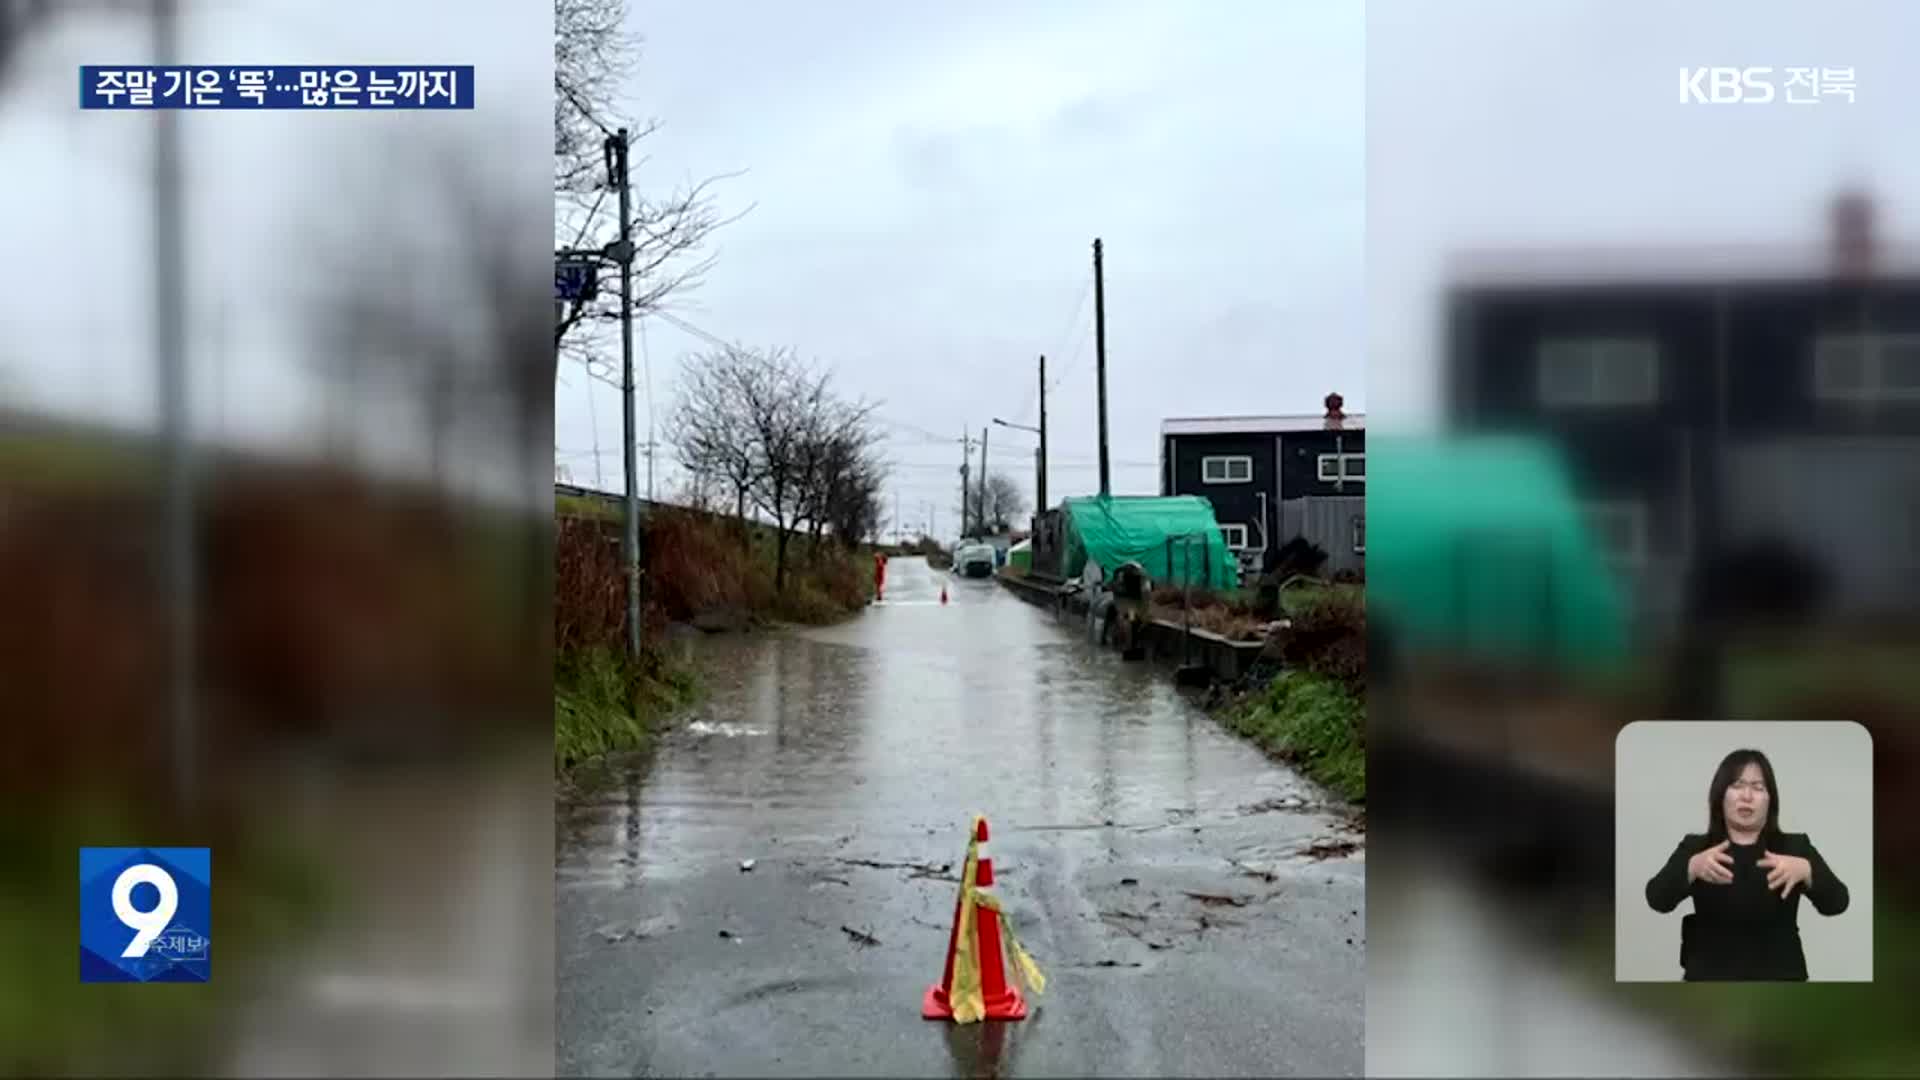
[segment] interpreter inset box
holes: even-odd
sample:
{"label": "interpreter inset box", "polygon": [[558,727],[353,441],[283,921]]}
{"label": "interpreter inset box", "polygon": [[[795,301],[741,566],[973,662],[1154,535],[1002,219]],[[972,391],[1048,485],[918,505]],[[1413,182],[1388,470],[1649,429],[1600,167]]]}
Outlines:
{"label": "interpreter inset box", "polygon": [[1647,721],[1628,725],[1616,739],[1615,824],[1615,949],[1617,981],[1778,981],[1871,982],[1873,977],[1873,750],[1870,732],[1858,724],[1842,722],[1721,722]]}

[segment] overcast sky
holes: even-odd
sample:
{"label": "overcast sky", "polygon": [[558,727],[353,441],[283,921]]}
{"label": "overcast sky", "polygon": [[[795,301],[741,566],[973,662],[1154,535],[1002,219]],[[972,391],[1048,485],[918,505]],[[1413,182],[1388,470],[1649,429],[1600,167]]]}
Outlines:
{"label": "overcast sky", "polygon": [[[364,260],[411,260],[429,283],[457,264],[460,243],[426,213],[395,228],[395,206],[432,204],[433,186],[445,183],[394,148],[464,146],[475,151],[465,179],[524,218],[522,249],[537,254],[551,236],[551,15],[536,4],[470,4],[457,0],[328,0],[185,0],[180,52],[184,62],[222,64],[475,64],[478,107],[460,112],[203,112],[182,114],[190,276],[189,328],[198,428],[210,437],[261,444],[307,444],[336,397],[309,377],[312,293],[342,273],[341,248]],[[78,110],[75,83],[79,64],[151,63],[151,30],[144,19],[63,16],[52,32],[34,37],[0,92],[0,250],[0,403],[131,425],[150,425],[156,413],[151,309],[151,114]],[[361,432],[385,458],[423,458],[418,413],[395,408],[389,416],[359,401]],[[529,260],[529,290],[546,289],[547,270]]]}
{"label": "overcast sky", "polygon": [[[756,209],[719,236],[715,272],[675,313],[723,339],[793,347],[835,368],[843,391],[883,402],[903,510],[927,502],[951,525],[961,429],[974,435],[995,416],[1034,423],[1034,357],[1046,352],[1054,378],[1051,495],[1092,490],[1095,454],[1090,240],[1106,239],[1110,415],[1117,490],[1152,491],[1158,422],[1166,416],[1311,411],[1333,389],[1380,425],[1432,414],[1432,306],[1441,258],[1462,247],[1815,241],[1834,185],[1865,178],[1881,193],[1884,232],[1912,239],[1920,174],[1910,114],[1920,78],[1905,52],[1920,35],[1920,7],[1896,2],[1600,2],[1298,3],[786,4],[676,0],[635,4],[633,30],[648,39],[625,105],[666,125],[643,146],[642,189],[745,170],[719,188],[722,210]],[[78,20],[34,48],[0,98],[0,232],[12,254],[0,294],[0,399],[135,422],[152,416],[147,305],[146,124],[135,114],[77,112],[72,82],[77,64],[146,56],[144,28]],[[224,113],[188,117],[201,418],[268,439],[310,427],[316,393],[302,377],[293,295],[312,268],[316,226],[349,223],[369,201],[337,178],[379,160],[380,138],[447,117]],[[219,62],[440,59],[479,66],[482,108],[453,118],[493,153],[516,194],[548,165],[549,17],[540,5],[215,0],[195,6],[186,52]],[[1679,66],[1852,66],[1857,99],[1810,106],[1680,106]],[[555,443],[577,481],[593,484],[596,440],[607,486],[618,485],[618,396],[571,371],[556,392]],[[653,320],[644,337],[662,413],[680,361],[703,341]],[[994,428],[994,462],[1028,485],[1031,435]],[[390,183],[413,198],[420,176],[395,172]]]}
{"label": "overcast sky", "polygon": [[[1329,390],[1363,406],[1363,25],[1359,4],[992,3],[969,5],[636,3],[632,28],[648,40],[627,102],[630,112],[661,120],[636,183],[663,185],[745,169],[720,189],[724,208],[756,207],[720,237],[718,265],[702,290],[675,308],[684,320],[725,340],[792,347],[833,367],[844,393],[882,401],[903,515],[916,525],[930,502],[945,533],[954,521],[962,429],[976,435],[994,416],[1034,425],[1038,354],[1049,356],[1051,498],[1097,487],[1091,240],[1105,240],[1110,445],[1116,491],[1155,493],[1158,423],[1169,416],[1317,410]],[[603,484],[619,486],[617,393],[578,377],[557,396],[556,440],[577,481],[593,484],[593,415],[597,413]],[[646,329],[655,389],[664,405],[681,358],[706,343],[655,320]],[[994,427],[990,456],[1031,493],[1033,435]]]}
{"label": "overcast sky", "polygon": [[[1445,5],[1402,1],[1367,5],[1367,349],[1374,423],[1402,429],[1434,418],[1433,302],[1448,253],[1473,248],[1808,246],[1815,260],[1825,227],[1825,202],[1840,184],[1865,181],[1879,194],[1882,231],[1889,243],[1913,240],[1920,213],[1920,147],[1912,137],[1920,73],[1908,56],[1920,33],[1920,6],[1891,0],[1695,0],[1688,2],[1450,0]],[[1787,66],[1854,68],[1854,102],[1833,95],[1815,105],[1680,105],[1681,66],[1773,67],[1783,86]]]}

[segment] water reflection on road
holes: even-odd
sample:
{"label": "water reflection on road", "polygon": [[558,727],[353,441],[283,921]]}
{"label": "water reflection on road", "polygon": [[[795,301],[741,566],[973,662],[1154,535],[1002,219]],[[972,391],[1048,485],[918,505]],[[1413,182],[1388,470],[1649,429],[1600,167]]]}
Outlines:
{"label": "water reflection on road", "polygon": [[[893,560],[884,603],[833,629],[755,634],[700,641],[709,695],[695,717],[664,741],[651,762],[611,762],[559,815],[557,1067],[564,1073],[873,1074],[1359,1075],[1362,1065],[1364,856],[1321,861],[1305,853],[1312,841],[1344,834],[1346,816],[1311,785],[1222,731],[1156,672],[1087,646],[1077,630],[992,583],[954,580],[916,560]],[[918,997],[941,969],[966,821],[976,811],[990,818],[998,877],[1020,935],[1052,979],[1026,1023],[954,1031],[918,1019]]]}

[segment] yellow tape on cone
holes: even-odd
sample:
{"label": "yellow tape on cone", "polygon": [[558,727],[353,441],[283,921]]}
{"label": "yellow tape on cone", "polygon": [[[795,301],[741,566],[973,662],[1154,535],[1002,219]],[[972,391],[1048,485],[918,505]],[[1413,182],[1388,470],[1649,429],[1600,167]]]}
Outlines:
{"label": "yellow tape on cone", "polygon": [[955,1022],[962,1024],[977,1022],[984,1018],[984,998],[981,972],[975,937],[978,832],[981,819],[977,815],[969,830],[969,842],[962,878],[952,984],[949,990],[949,1000]]}
{"label": "yellow tape on cone", "polygon": [[977,905],[992,912],[992,917],[998,918],[1001,934],[1006,944],[1007,951],[1014,961],[1015,974],[1025,985],[1036,993],[1044,994],[1046,979],[1037,964],[1020,944],[1015,934],[1011,920],[1002,907],[998,897],[976,888],[974,892],[974,899]]}
{"label": "yellow tape on cone", "polygon": [[1044,995],[1047,978],[1018,940],[1011,921],[997,897],[978,887],[978,836],[981,819],[977,815],[969,831],[969,844],[962,876],[962,888],[952,985],[948,993],[955,1022],[965,1024],[984,1019],[984,993],[975,930],[982,909],[989,913],[985,917],[997,919],[1016,978],[1035,993]]}

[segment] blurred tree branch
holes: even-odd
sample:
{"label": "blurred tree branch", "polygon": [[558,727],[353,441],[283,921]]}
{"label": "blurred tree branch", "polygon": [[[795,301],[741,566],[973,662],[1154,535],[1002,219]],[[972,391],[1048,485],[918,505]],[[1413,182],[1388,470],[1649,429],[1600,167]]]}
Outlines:
{"label": "blurred tree branch", "polygon": [[[555,0],[555,95],[554,134],[557,247],[601,251],[620,234],[604,143],[624,126],[635,148],[660,129],[658,120],[635,122],[624,118],[618,99],[637,62],[641,39],[626,30],[629,0]],[[657,195],[632,190],[630,227],[635,243],[633,309],[637,318],[666,305],[675,297],[695,289],[715,263],[717,256],[702,253],[714,233],[751,210],[723,217],[714,200],[715,185],[740,173],[713,176]],[[601,363],[610,338],[595,325],[618,316],[618,292],[604,286],[595,301],[571,305],[555,326],[554,342],[565,360],[592,368]],[[643,170],[648,158],[630,152],[629,177]]]}

